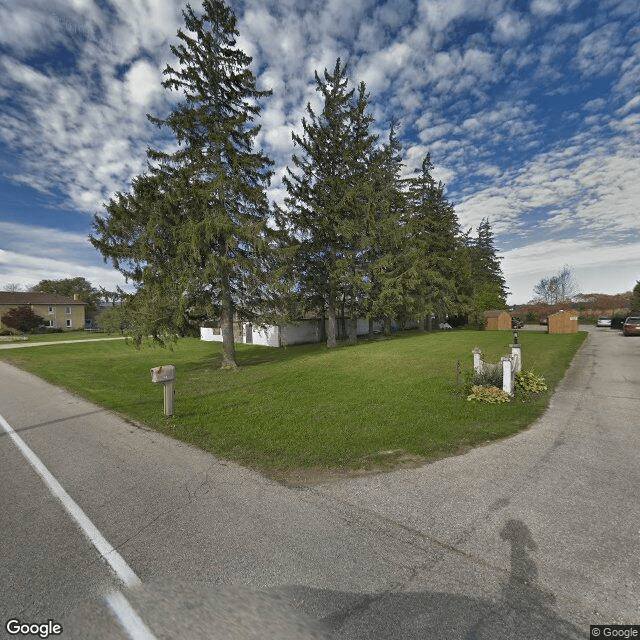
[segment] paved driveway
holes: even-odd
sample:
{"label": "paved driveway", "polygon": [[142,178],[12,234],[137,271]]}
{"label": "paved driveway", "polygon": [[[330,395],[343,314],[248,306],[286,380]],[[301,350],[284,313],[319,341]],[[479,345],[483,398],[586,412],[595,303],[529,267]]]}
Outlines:
{"label": "paved driveway", "polygon": [[[593,330],[553,399],[550,409],[532,428],[512,438],[416,469],[298,489],[285,488],[242,468],[123,421],[113,415],[0,362],[0,412],[141,580],[141,587],[123,584],[25,461],[9,437],[0,435],[0,536],[11,543],[0,546],[0,615],[31,621],[52,619],[64,625],[64,638],[254,638],[433,638],[498,639],[585,638],[592,623],[640,623],[637,598],[640,591],[640,467],[640,341],[608,330]],[[151,635],[126,635],[113,593],[124,597]]]}

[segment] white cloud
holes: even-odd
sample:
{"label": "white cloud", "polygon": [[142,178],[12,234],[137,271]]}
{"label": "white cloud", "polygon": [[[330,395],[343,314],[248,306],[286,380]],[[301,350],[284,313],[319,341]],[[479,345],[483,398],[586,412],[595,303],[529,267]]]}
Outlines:
{"label": "white cloud", "polygon": [[23,224],[4,222],[0,221],[0,283],[19,283],[25,288],[32,286],[43,279],[58,279],[78,277],[85,277],[95,286],[101,285],[112,291],[117,286],[125,286],[124,280],[118,272],[106,266],[96,266],[97,253],[89,243],[88,235],[67,232],[52,228],[46,228]]}
{"label": "white cloud", "polygon": [[[386,2],[330,0],[239,0],[231,4],[238,10],[239,47],[253,57],[260,87],[274,89],[274,96],[265,102],[258,143],[276,161],[272,197],[281,201],[283,193],[279,179],[292,153],[291,130],[298,131],[307,101],[318,112],[321,104],[312,74],[333,68],[337,56],[348,62],[355,80],[366,80],[382,140],[391,115],[400,116],[406,141],[406,172],[418,168],[426,152],[431,152],[437,178],[447,183],[466,227],[489,215],[495,230],[511,243],[534,242],[563,228],[581,242],[622,240],[631,243],[640,231],[636,212],[640,180],[636,158],[640,156],[640,121],[638,117],[640,76],[640,33],[630,11],[637,3],[605,2],[596,17],[570,13],[579,0],[531,0],[528,13],[517,13],[508,0],[390,0]],[[131,177],[145,168],[145,147],[168,144],[145,119],[146,111],[164,118],[179,96],[168,97],[160,85],[162,67],[173,60],[167,46],[182,23],[180,0],[116,0],[108,5],[87,0],[28,0],[7,10],[0,0],[0,44],[6,53],[0,57],[0,141],[13,152],[5,162],[13,179],[44,191],[58,190],[68,198],[66,204],[91,215],[110,194],[127,188]],[[63,45],[78,63],[66,68],[27,65],[29,52],[45,53]],[[588,94],[592,78],[603,76],[615,90]],[[577,103],[578,88],[589,97],[585,105]],[[573,100],[575,121],[563,119],[570,111]],[[551,138],[565,124],[561,139]]]}
{"label": "white cloud", "polygon": [[34,254],[21,254],[0,249],[0,282],[20,284],[24,289],[33,286],[43,279],[50,279],[54,280],[80,277],[84,277],[95,287],[101,286],[112,291],[119,287],[126,290],[130,288],[120,274],[116,271],[107,267],[98,267],[93,264],[78,264],[71,258],[66,260],[44,258]]}
{"label": "white cloud", "polygon": [[455,20],[467,16],[475,16],[482,12],[483,9],[482,4],[474,0],[421,0],[418,4],[420,12],[429,28],[434,31],[441,31],[445,29]]}
{"label": "white cloud", "polygon": [[627,103],[616,112],[616,115],[626,115],[631,111],[640,108],[640,94],[630,99]]}
{"label": "white cloud", "polygon": [[125,76],[125,85],[129,100],[135,107],[140,107],[144,108],[151,104],[158,99],[162,91],[161,83],[161,75],[159,69],[145,60],[139,60],[130,67]]}
{"label": "white cloud", "polygon": [[620,64],[620,59],[626,49],[620,42],[619,25],[612,23],[606,25],[584,37],[581,41],[576,55],[575,64],[582,73],[587,76],[599,76],[609,73]]}
{"label": "white cloud", "polygon": [[562,4],[560,0],[532,0],[530,7],[531,12],[535,15],[540,16],[549,16],[559,14],[562,10]]}
{"label": "white cloud", "polygon": [[496,41],[504,43],[521,40],[525,38],[529,33],[530,27],[528,20],[522,16],[512,12],[506,12],[497,19],[494,29],[493,37]]}
{"label": "white cloud", "polygon": [[600,242],[596,239],[586,240],[562,239],[564,240],[549,240],[530,244],[524,247],[503,252],[502,269],[511,292],[509,303],[514,304],[522,304],[533,298],[533,288],[543,278],[558,272],[565,265],[569,265],[582,293],[600,292],[609,294],[622,293],[632,289],[640,275],[640,242],[633,242],[626,244],[615,243],[611,244]]}

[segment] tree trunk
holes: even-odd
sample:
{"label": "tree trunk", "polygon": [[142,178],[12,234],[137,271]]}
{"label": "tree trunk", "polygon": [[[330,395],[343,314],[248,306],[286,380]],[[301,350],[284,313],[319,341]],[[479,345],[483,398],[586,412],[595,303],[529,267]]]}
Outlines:
{"label": "tree trunk", "polygon": [[348,340],[348,344],[353,345],[357,344],[357,328],[358,320],[356,307],[355,300],[355,287],[352,292],[350,308],[349,333]]}
{"label": "tree trunk", "polygon": [[433,317],[431,313],[430,313],[428,317],[428,324],[427,328],[428,332],[432,332],[433,328]]}
{"label": "tree trunk", "polygon": [[348,343],[352,345],[357,344],[357,321],[358,323],[357,317],[354,310],[353,312],[352,310],[351,315],[349,322],[349,332]]}
{"label": "tree trunk", "polygon": [[388,337],[392,335],[392,330],[391,319],[387,316],[384,320],[384,335]]}
{"label": "tree trunk", "polygon": [[336,335],[336,314],[333,300],[330,300],[327,311],[328,318],[327,327],[327,344],[326,342],[328,348],[334,348],[337,346]]}
{"label": "tree trunk", "polygon": [[369,339],[373,339],[374,335],[374,321],[372,317],[369,317],[368,322],[368,335]]}
{"label": "tree trunk", "polygon": [[224,278],[221,286],[222,292],[222,296],[221,300],[222,306],[221,327],[223,350],[223,358],[221,368],[226,369],[236,370],[238,367],[235,357],[235,349],[233,323],[234,310],[233,303],[227,279]]}

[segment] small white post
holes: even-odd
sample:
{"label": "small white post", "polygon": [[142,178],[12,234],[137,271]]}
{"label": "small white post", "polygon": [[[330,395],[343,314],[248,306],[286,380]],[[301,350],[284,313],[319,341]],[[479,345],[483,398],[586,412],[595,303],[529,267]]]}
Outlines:
{"label": "small white post", "polygon": [[511,354],[514,358],[514,373],[519,373],[522,369],[522,361],[521,348],[521,344],[517,343],[518,344],[511,344]]}
{"label": "small white post", "polygon": [[483,363],[481,358],[482,352],[480,348],[476,347],[472,350],[473,356],[473,364],[475,372],[481,374],[483,371]]}
{"label": "small white post", "polygon": [[511,396],[513,394],[514,380],[514,368],[512,358],[511,356],[506,356],[501,358],[502,365],[503,371],[503,391]]}

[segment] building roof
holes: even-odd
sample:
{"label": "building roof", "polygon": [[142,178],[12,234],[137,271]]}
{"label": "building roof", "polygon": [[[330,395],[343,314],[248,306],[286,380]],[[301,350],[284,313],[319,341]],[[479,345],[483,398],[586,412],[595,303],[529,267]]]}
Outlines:
{"label": "building roof", "polygon": [[58,294],[26,292],[0,292],[0,304],[5,305],[20,305],[43,304],[87,305],[86,303],[76,300],[71,297]]}

